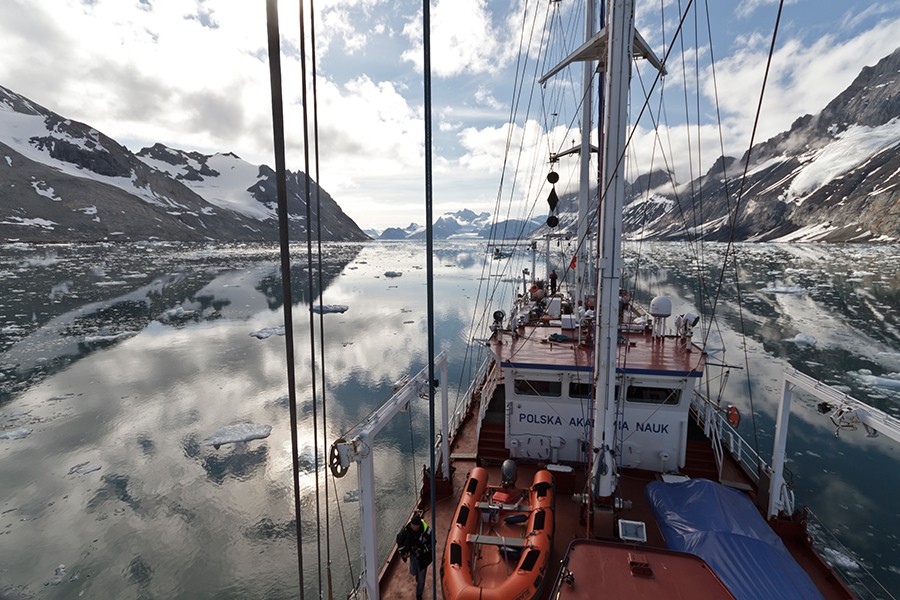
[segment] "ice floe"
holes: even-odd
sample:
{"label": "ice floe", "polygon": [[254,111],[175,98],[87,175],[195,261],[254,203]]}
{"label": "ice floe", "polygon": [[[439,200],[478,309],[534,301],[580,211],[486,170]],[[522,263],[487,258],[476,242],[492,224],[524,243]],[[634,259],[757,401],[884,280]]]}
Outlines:
{"label": "ice floe", "polygon": [[826,561],[835,566],[850,570],[857,570],[861,568],[858,562],[849,556],[835,549],[825,547],[823,550],[823,554]]}
{"label": "ice floe", "polygon": [[346,312],[350,307],[346,305],[336,305],[315,305],[311,307],[311,311],[318,313],[342,313]]}
{"label": "ice floe", "polygon": [[177,306],[163,312],[159,317],[163,320],[168,321],[185,319],[193,317],[196,311],[192,310],[186,310],[181,306]]}
{"label": "ice floe", "polygon": [[799,346],[814,346],[817,344],[817,340],[814,336],[807,334],[802,333],[798,333],[792,338],[787,339],[783,341],[794,343]]}
{"label": "ice floe", "polygon": [[807,292],[807,289],[802,287],[782,286],[774,286],[770,287],[762,288],[759,291],[763,293],[774,294],[802,294]]}
{"label": "ice floe", "polygon": [[0,432],[0,440],[13,440],[22,439],[30,435],[34,430],[30,428],[23,427],[15,429]]}
{"label": "ice floe", "polygon": [[867,369],[860,369],[856,374],[857,378],[864,384],[879,387],[900,390],[900,377],[896,377],[892,374],[886,377],[873,375],[871,371]]}
{"label": "ice floe", "polygon": [[267,438],[270,434],[272,429],[270,425],[261,425],[250,423],[240,423],[226,426],[218,430],[211,436],[202,441],[202,445],[211,445],[217,449],[221,446],[226,444],[251,441],[254,440]]}
{"label": "ice floe", "polygon": [[123,339],[135,336],[139,332],[133,331],[126,331],[115,334],[104,335],[86,336],[84,339],[84,344],[91,345],[108,343]]}
{"label": "ice floe", "polygon": [[271,327],[261,329],[250,333],[249,335],[255,337],[259,339],[266,339],[274,335],[282,336],[285,335],[285,329],[283,325],[279,326]]}
{"label": "ice floe", "polygon": [[68,474],[86,474],[100,470],[103,466],[97,463],[84,462],[74,466],[69,470]]}

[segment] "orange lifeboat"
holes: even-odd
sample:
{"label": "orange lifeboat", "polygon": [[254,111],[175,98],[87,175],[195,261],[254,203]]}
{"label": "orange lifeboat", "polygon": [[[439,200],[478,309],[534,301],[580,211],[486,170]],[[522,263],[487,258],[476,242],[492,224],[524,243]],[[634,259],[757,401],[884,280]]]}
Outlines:
{"label": "orange lifeboat", "polygon": [[[542,469],[535,474],[531,487],[516,494],[504,488],[488,485],[488,474],[485,468],[477,467],[470,472],[449,531],[442,564],[442,589],[445,600],[529,600],[539,595],[544,581],[552,547],[554,524],[554,485],[552,473]],[[519,504],[527,497],[528,505]]]}

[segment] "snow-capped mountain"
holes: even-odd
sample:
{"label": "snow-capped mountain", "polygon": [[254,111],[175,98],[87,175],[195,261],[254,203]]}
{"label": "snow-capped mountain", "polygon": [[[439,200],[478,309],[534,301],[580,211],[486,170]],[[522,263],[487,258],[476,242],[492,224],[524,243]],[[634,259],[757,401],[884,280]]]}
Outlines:
{"label": "snow-capped mountain", "polygon": [[[171,149],[159,144],[135,153],[88,125],[69,120],[0,85],[0,236],[8,240],[39,241],[120,240],[275,240],[277,236],[275,173],[268,167],[252,165],[233,154],[205,155]],[[332,240],[362,240],[368,238],[325,191],[309,180],[311,193],[318,191],[322,209],[322,238]],[[291,236],[298,240],[306,236],[305,180],[302,173],[289,173],[287,186]]]}
{"label": "snow-capped mountain", "polygon": [[[646,174],[627,186],[624,233],[631,239],[704,239],[758,241],[897,241],[900,237],[900,56],[900,48],[874,66],[864,68],[851,85],[816,115],[807,115],[796,120],[790,130],[752,147],[746,181],[740,183],[747,158],[720,157],[707,173],[693,182],[672,186],[670,175],[662,171]],[[560,198],[560,231],[575,231],[577,200],[570,196]],[[733,216],[741,187],[740,203],[736,221]]]}
{"label": "snow-capped mountain", "polygon": [[[458,211],[443,214],[434,222],[433,235],[435,239],[512,239],[526,235],[542,224],[543,219],[536,219],[528,221],[510,220],[493,223],[489,212],[476,213],[468,209],[463,209]],[[411,239],[424,239],[426,235],[426,227],[412,223],[405,228],[388,228],[378,238],[388,240]]]}

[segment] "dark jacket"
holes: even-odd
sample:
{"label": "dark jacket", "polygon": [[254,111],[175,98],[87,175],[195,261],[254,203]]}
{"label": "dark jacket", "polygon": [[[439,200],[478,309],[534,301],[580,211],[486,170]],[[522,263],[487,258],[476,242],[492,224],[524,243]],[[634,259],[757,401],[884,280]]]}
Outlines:
{"label": "dark jacket", "polygon": [[396,542],[399,550],[402,557],[405,558],[411,555],[417,557],[419,568],[423,569],[432,563],[431,544],[431,530],[422,518],[420,520],[421,524],[419,532],[413,531],[408,525],[404,526],[397,535]]}

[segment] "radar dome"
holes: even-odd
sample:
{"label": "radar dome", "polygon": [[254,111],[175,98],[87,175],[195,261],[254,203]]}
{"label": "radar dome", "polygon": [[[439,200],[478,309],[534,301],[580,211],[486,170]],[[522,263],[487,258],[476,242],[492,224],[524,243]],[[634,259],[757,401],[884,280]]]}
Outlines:
{"label": "radar dome", "polygon": [[670,298],[665,296],[657,296],[650,301],[650,313],[652,317],[663,318],[671,316],[672,312],[672,303]]}

